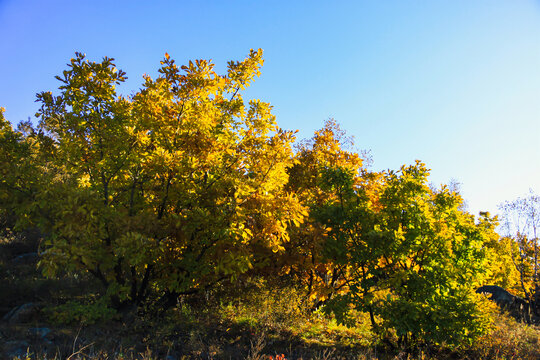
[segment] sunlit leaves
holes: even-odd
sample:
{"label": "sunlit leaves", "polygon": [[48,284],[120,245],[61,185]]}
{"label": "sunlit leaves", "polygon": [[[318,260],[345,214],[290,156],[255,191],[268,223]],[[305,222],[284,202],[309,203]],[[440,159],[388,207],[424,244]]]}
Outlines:
{"label": "sunlit leaves", "polygon": [[295,164],[288,170],[290,175],[288,189],[294,192],[309,209],[309,216],[307,221],[299,227],[292,230],[291,243],[287,245],[288,265],[287,271],[291,271],[299,277],[304,283],[311,299],[316,299],[315,303],[327,299],[332,293],[343,291],[347,288],[345,282],[346,276],[351,270],[343,262],[339,263],[327,256],[328,249],[333,247],[332,239],[328,237],[328,232],[332,230],[328,223],[319,219],[318,214],[330,204],[336,204],[350,189],[357,188],[363,181],[361,176],[363,159],[355,150],[352,143],[352,139],[346,137],[344,132],[335,121],[329,119],[321,130],[316,131],[312,139],[299,143]]}
{"label": "sunlit leaves", "polygon": [[283,251],[283,243],[289,240],[289,226],[302,223],[305,211],[295,196],[283,190],[288,177],[287,170],[294,162],[291,146],[295,135],[277,128],[270,104],[257,100],[244,103],[241,93],[260,73],[262,50],[252,51],[245,60],[229,63],[228,75],[217,75],[210,60],[195,60],[179,68],[167,53],[155,80],[146,75],[141,90],[128,99],[117,95],[115,87],[126,79],[125,73],[115,67],[113,59],[105,58],[99,63],[89,61],[78,52],[61,78],[60,95],[41,93],[40,125],[54,141],[57,155],[50,164],[60,176],[42,192],[49,203],[48,212],[53,215],[51,246],[43,263],[46,269],[55,261],[76,264],[75,268],[93,273],[110,289],[131,286],[129,301],[140,301],[151,284],[162,291],[178,293],[200,289],[222,278],[247,271],[263,249],[275,252]]}
{"label": "sunlit leaves", "polygon": [[313,138],[292,149],[296,133],[278,128],[271,104],[257,99],[244,101],[243,92],[261,72],[262,50],[251,50],[245,60],[229,63],[226,74],[217,74],[213,62],[199,59],[180,66],[166,53],[155,79],[145,75],[141,89],[128,98],[118,95],[115,88],[127,78],[108,57],[94,63],[78,52],[63,73],[58,96],[46,91],[38,94],[40,123],[37,130],[25,122],[15,131],[0,112],[0,201],[3,213],[16,213],[21,222],[38,223],[46,234],[40,265],[49,277],[63,271],[89,272],[101,281],[113,306],[142,302],[150,296],[174,305],[178,295],[201,291],[226,278],[233,279],[247,272],[286,274],[299,281],[314,307],[324,304],[342,321],[351,321],[347,314],[352,308],[369,313],[375,330],[392,329],[403,339],[413,335],[428,341],[456,343],[469,341],[486,332],[488,319],[474,290],[486,280],[509,278],[499,267],[513,259],[493,260],[493,256],[519,250],[522,259],[532,259],[531,246],[525,236],[521,247],[509,240],[498,241],[495,231],[496,220],[486,215],[478,219],[464,211],[460,195],[444,186],[437,190],[428,184],[429,169],[419,161],[396,171],[374,172],[367,169],[369,158],[360,154],[335,121],[329,119]]}
{"label": "sunlit leaves", "polygon": [[437,191],[428,186],[428,169],[420,161],[414,165],[404,166],[398,171],[385,173],[377,194],[377,206],[364,195],[361,189],[355,189],[349,185],[350,190],[346,193],[339,189],[339,184],[348,184],[333,172],[328,174],[330,183],[334,184],[334,191],[344,194],[339,200],[322,208],[318,215],[319,220],[333,228],[329,233],[329,257],[349,264],[360,271],[349,274],[350,293],[345,295],[357,308],[381,316],[383,328],[394,328],[402,339],[410,341],[412,336],[433,342],[462,343],[488,332],[489,317],[474,290],[484,282],[487,263],[485,245],[493,236],[493,219],[487,218],[477,224],[473,216],[459,209],[462,201],[458,194],[443,187]]}

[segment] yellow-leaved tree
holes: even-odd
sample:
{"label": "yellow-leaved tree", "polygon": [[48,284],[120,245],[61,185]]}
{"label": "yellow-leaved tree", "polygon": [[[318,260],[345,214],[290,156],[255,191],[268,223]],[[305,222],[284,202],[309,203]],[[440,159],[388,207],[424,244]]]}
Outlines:
{"label": "yellow-leaved tree", "polygon": [[328,119],[322,129],[315,132],[314,137],[297,145],[296,163],[289,171],[290,177],[287,187],[296,194],[302,202],[309,210],[309,218],[300,226],[291,230],[291,241],[287,245],[286,256],[281,258],[285,270],[289,271],[297,277],[303,285],[313,306],[317,307],[338,292],[348,290],[346,282],[351,269],[349,264],[335,261],[327,256],[328,235],[329,225],[319,220],[316,215],[320,209],[332,203],[338,202],[342,194],[340,189],[335,189],[329,186],[326,175],[330,172],[349,173],[351,182],[349,185],[354,188],[362,187],[366,190],[377,186],[377,174],[368,174],[363,166],[366,159],[354,151],[353,139],[347,136],[334,119]]}
{"label": "yellow-leaved tree", "polygon": [[30,216],[39,210],[38,193],[43,184],[47,184],[49,180],[45,174],[45,169],[41,166],[46,163],[45,159],[52,155],[52,141],[41,132],[33,129],[30,122],[21,122],[15,130],[4,116],[4,108],[0,108],[0,225],[9,228],[23,228],[38,225],[39,217]]}
{"label": "yellow-leaved tree", "polygon": [[145,76],[142,89],[129,98],[117,95],[116,86],[126,79],[125,73],[117,69],[111,58],[104,58],[102,62],[91,62],[78,52],[61,78],[60,94],[55,96],[49,92],[38,93],[40,126],[54,142],[54,155],[45,166],[55,176],[39,194],[49,218],[47,247],[41,265],[47,274],[53,275],[60,269],[89,272],[101,281],[113,306],[143,302],[151,294],[168,305],[174,304],[178,295],[196,292],[251,268],[262,251],[280,252],[288,238],[288,227],[303,220],[304,210],[294,195],[283,190],[288,178],[286,170],[294,161],[291,146],[294,135],[277,127],[269,104],[258,100],[243,101],[242,93],[259,74],[263,60],[261,49],[251,50],[245,61],[229,62],[226,75],[217,74],[211,61],[199,60],[180,67],[166,54],[156,79]]}

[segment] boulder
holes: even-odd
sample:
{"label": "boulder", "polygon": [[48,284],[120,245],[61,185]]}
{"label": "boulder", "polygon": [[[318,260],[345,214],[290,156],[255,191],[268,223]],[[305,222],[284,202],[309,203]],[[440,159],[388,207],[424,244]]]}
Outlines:
{"label": "boulder", "polygon": [[2,320],[7,322],[11,324],[28,322],[34,320],[39,314],[40,310],[42,307],[41,305],[33,303],[27,303],[14,308],[5,315]]}
{"label": "boulder", "polygon": [[29,328],[28,330],[28,334],[29,332],[30,336],[38,338],[43,338],[47,337],[48,334],[51,333],[51,329],[44,327],[40,327],[42,328]]}
{"label": "boulder", "polygon": [[33,252],[29,253],[26,253],[18,256],[13,259],[12,262],[14,265],[33,264],[39,259],[39,256],[37,252]]}
{"label": "boulder", "polygon": [[500,286],[492,285],[486,285],[477,289],[475,293],[491,294],[489,299],[495,302],[502,309],[508,311],[512,316],[518,320],[530,323],[531,320],[530,315],[530,306],[528,301],[518,296],[513,295]]}
{"label": "boulder", "polygon": [[486,285],[477,289],[475,293],[484,293],[491,294],[490,300],[495,301],[498,305],[502,307],[506,307],[512,305],[517,297],[507,291],[503,288],[499,286],[493,285]]}
{"label": "boulder", "polygon": [[22,341],[16,340],[18,341],[10,341],[5,343],[3,347],[4,352],[4,356],[6,356],[6,359],[12,359],[19,358],[24,359],[28,353],[29,345],[26,341]]}

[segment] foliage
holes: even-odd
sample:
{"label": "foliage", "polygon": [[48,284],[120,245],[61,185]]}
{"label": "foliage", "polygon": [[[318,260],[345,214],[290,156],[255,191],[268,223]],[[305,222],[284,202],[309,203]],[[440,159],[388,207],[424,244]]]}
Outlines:
{"label": "foliage", "polygon": [[519,275],[519,288],[520,292],[530,303],[535,316],[540,318],[540,296],[539,251],[540,219],[540,197],[531,191],[529,195],[523,198],[519,198],[513,201],[508,201],[498,206],[503,211],[503,228],[506,236],[503,239],[508,245],[512,262]]}
{"label": "foliage", "polygon": [[126,302],[142,302],[150,288],[168,297],[172,305],[178,294],[199,291],[225,277],[232,277],[253,267],[261,253],[282,251],[289,224],[302,222],[303,209],[294,196],[282,190],[287,178],[286,169],[293,163],[291,145],[294,134],[277,128],[270,104],[255,100],[245,104],[241,93],[258,74],[263,61],[261,50],[251,52],[243,62],[229,62],[227,75],[216,75],[211,62],[199,60],[179,68],[167,53],[159,70],[160,76],[154,80],[146,76],[142,89],[129,99],[116,94],[116,86],[126,79],[125,73],[114,66],[113,59],[106,58],[100,63],[91,62],[78,52],[61,78],[60,95],[54,96],[49,92],[38,93],[40,126],[54,142],[54,155],[46,163],[51,183],[40,189],[41,204],[50,219],[47,230],[51,235],[41,264],[46,274],[53,275],[60,269],[90,272],[101,281],[117,305]]}
{"label": "foliage", "polygon": [[41,132],[34,131],[29,122],[21,122],[15,131],[12,126],[4,117],[5,108],[0,108],[0,226],[22,228],[33,224],[37,220],[30,215],[35,204],[36,193],[40,183],[46,179],[37,175],[41,173],[40,160],[49,150],[50,142],[46,141]]}
{"label": "foliage", "polygon": [[[364,159],[354,151],[353,138],[347,137],[345,133],[333,119],[329,119],[325,123],[323,128],[315,132],[312,139],[299,143],[296,157],[297,161],[295,165],[289,169],[290,178],[287,187],[296,194],[305,206],[309,208],[309,216],[304,223],[297,227],[291,229],[291,240],[287,245],[286,258],[282,259],[285,263],[285,268],[297,276],[298,280],[303,283],[310,299],[318,306],[325,301],[344,286],[343,280],[348,270],[346,264],[335,262],[329,257],[325,255],[325,248],[328,237],[328,227],[315,216],[318,210],[326,204],[336,202],[342,194],[333,191],[330,176],[336,176],[353,175],[351,181],[358,185],[363,182],[366,189],[370,186],[374,186],[375,180],[368,183],[358,176],[363,170]],[[331,174],[332,169],[340,169],[341,173]]]}
{"label": "foliage", "polygon": [[491,284],[500,286],[515,294],[524,295],[521,284],[521,276],[517,266],[515,266],[515,259],[514,255],[519,252],[518,244],[510,237],[501,237],[497,235],[487,242],[486,245],[487,260],[486,271],[487,278],[484,284]]}
{"label": "foliage", "polygon": [[[489,310],[484,310],[485,304],[473,291],[485,281],[485,269],[488,265],[487,244],[497,238],[495,231],[496,220],[485,216],[476,223],[474,217],[463,210],[462,200],[458,193],[445,187],[437,191],[427,186],[428,171],[422,163],[402,168],[400,172],[374,173],[362,168],[362,160],[357,153],[345,150],[351,142],[333,121],[329,121],[311,140],[300,145],[297,164],[290,170],[289,186],[310,209],[308,220],[293,232],[288,255],[293,256],[291,270],[299,275],[316,305],[326,303],[327,310],[334,312],[339,322],[351,324],[351,307],[370,313],[372,324],[381,331],[395,329],[402,340],[414,343],[414,338],[436,343],[445,341],[454,344],[472,341],[489,330]],[[493,269],[501,263],[491,262]],[[376,318],[382,319],[382,324],[377,324]]]}
{"label": "foliage", "polygon": [[58,324],[78,324],[82,326],[85,326],[112,319],[116,313],[103,298],[92,303],[86,304],[76,301],[70,301],[64,304],[49,308],[46,312],[50,320]]}
{"label": "foliage", "polygon": [[489,331],[489,313],[483,310],[482,300],[474,294],[474,290],[482,283],[485,263],[484,243],[493,235],[493,219],[485,218],[476,224],[473,216],[459,209],[462,201],[458,194],[451,192],[445,187],[439,190],[432,190],[427,183],[428,169],[419,161],[415,165],[402,167],[399,173],[391,172],[384,174],[383,184],[374,203],[361,188],[352,187],[352,176],[338,168],[328,173],[329,181],[340,194],[339,200],[322,208],[317,217],[330,228],[326,254],[333,259],[354,269],[347,281],[349,291],[327,304],[340,312],[348,308],[342,304],[351,304],[361,310],[370,312],[372,321],[376,327],[375,315],[382,317],[384,329],[394,328],[403,342],[413,342],[417,339],[435,343],[461,344],[470,342]]}
{"label": "foliage", "polygon": [[[100,359],[163,359],[170,355],[180,359],[244,359],[253,354],[257,344],[261,343],[258,354],[263,356],[283,354],[290,359],[402,359],[406,358],[431,359],[507,359],[511,358],[538,359],[539,328],[517,323],[512,318],[496,317],[495,332],[482,338],[473,346],[451,351],[445,347],[424,346],[407,354],[402,348],[385,347],[371,332],[368,314],[359,314],[355,327],[347,327],[336,324],[335,320],[320,311],[309,313],[305,307],[300,313],[290,311],[302,293],[262,279],[247,281],[243,280],[232,283],[224,283],[205,294],[184,298],[176,309],[171,309],[166,318],[117,316],[111,321],[99,322],[95,325],[82,326],[78,323],[64,325],[52,324],[45,319],[39,319],[39,323],[19,324],[9,327],[5,322],[0,324],[3,340],[10,342],[16,339],[22,339],[28,342],[32,359],[65,359],[74,354],[71,358]],[[46,346],[29,336],[29,329],[37,326],[50,328],[52,333],[46,337],[54,345]],[[254,329],[240,325],[247,316],[257,320]],[[79,295],[86,295],[86,286],[79,286]],[[40,276],[36,273],[24,276]]]}
{"label": "foliage", "polygon": [[[352,141],[333,119],[293,151],[294,132],[279,129],[270,104],[257,100],[244,101],[243,92],[259,75],[263,62],[261,50],[253,51],[242,61],[228,63],[226,75],[216,74],[212,62],[200,59],[180,67],[166,53],[156,79],[145,75],[141,89],[127,98],[116,93],[126,76],[109,57],[94,63],[78,52],[60,77],[59,93],[40,92],[39,127],[23,121],[15,130],[0,111],[0,219],[4,228],[10,222],[20,227],[38,225],[46,238],[40,250],[40,267],[48,277],[64,274],[91,274],[103,286],[95,301],[83,303],[69,302],[50,311],[56,321],[88,324],[112,317],[115,310],[135,304],[145,309],[165,309],[179,304],[178,316],[190,324],[196,318],[182,295],[209,294],[222,281],[230,292],[251,276],[262,281],[244,302],[220,306],[221,319],[250,329],[259,327],[276,332],[301,330],[318,334],[336,335],[374,332],[383,338],[395,333],[403,345],[433,344],[458,348],[485,336],[491,328],[492,307],[474,290],[490,282],[538,296],[538,197],[505,204],[506,211],[525,216],[527,229],[500,239],[496,233],[497,219],[483,213],[478,219],[464,210],[462,197],[451,187],[434,188],[428,184],[429,170],[419,161],[398,171],[375,172],[368,169],[369,158],[357,152]],[[266,282],[278,275],[282,286],[288,278],[295,286],[271,288]],[[326,320],[305,325],[299,319],[321,315]],[[373,329],[364,328],[368,318]]]}

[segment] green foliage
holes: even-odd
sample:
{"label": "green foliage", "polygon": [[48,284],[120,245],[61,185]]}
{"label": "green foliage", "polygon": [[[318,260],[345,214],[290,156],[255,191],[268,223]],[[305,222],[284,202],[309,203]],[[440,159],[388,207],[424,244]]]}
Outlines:
{"label": "green foliage", "polygon": [[327,258],[352,268],[347,279],[349,291],[327,305],[338,304],[336,311],[344,309],[343,303],[349,302],[360,310],[381,316],[383,329],[394,328],[401,339],[410,342],[414,339],[437,343],[461,344],[473,341],[489,330],[489,314],[483,311],[482,304],[474,291],[483,281],[483,269],[486,263],[484,243],[491,236],[492,228],[484,223],[475,223],[473,216],[460,210],[461,198],[444,187],[440,190],[432,190],[427,184],[428,171],[422,163],[402,168],[399,173],[390,172],[384,175],[384,184],[374,200],[368,197],[362,188],[349,187],[348,192],[342,189],[353,181],[334,174],[344,174],[338,169],[332,172],[325,171],[328,181],[334,183],[333,191],[339,194],[337,201],[326,204],[317,210],[316,217],[331,229],[325,249]]}
{"label": "green foliage", "polygon": [[38,174],[39,172],[37,161],[39,148],[36,145],[38,135],[30,128],[27,123],[22,123],[18,130],[14,130],[11,125],[4,117],[4,109],[0,107],[0,225],[9,226],[26,224],[27,225],[33,221],[30,216],[34,205],[32,198],[35,194],[36,186],[39,180]]}
{"label": "green foliage", "polygon": [[67,303],[46,309],[46,314],[51,321],[58,324],[77,324],[85,326],[110,320],[113,318],[116,313],[104,299],[100,299],[91,303],[87,304],[76,301],[68,301]]}
{"label": "green foliage", "polygon": [[331,240],[328,236],[328,226],[316,216],[323,208],[338,201],[341,197],[346,196],[351,188],[359,186],[363,179],[356,175],[364,172],[362,168],[364,159],[354,151],[353,141],[345,133],[334,120],[329,119],[321,130],[316,131],[313,138],[298,145],[297,162],[289,170],[290,177],[287,187],[296,194],[302,202],[309,210],[309,215],[306,221],[297,227],[291,229],[291,241],[287,245],[286,257],[281,259],[286,269],[296,276],[298,280],[304,284],[309,297],[315,306],[326,300],[345,286],[343,280],[349,270],[344,262],[336,262],[325,254]]}

